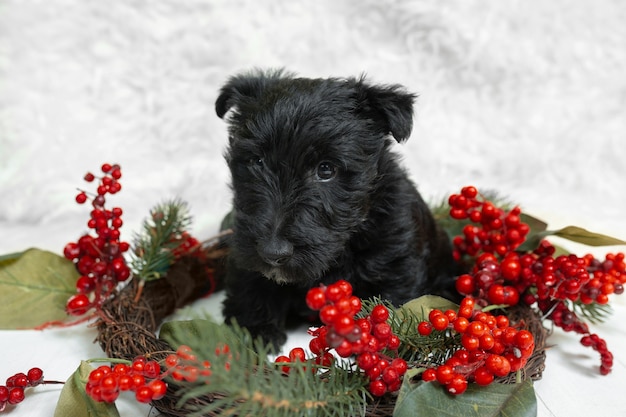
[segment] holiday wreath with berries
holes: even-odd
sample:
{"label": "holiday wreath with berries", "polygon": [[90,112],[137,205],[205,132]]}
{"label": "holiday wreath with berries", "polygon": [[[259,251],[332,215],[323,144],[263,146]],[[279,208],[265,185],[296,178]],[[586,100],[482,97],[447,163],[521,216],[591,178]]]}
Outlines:
{"label": "holiday wreath with berries", "polygon": [[[320,326],[309,328],[309,346],[292,348],[288,355],[273,356],[268,347],[234,323],[218,323],[207,317],[162,323],[175,310],[219,289],[229,248],[222,237],[234,231],[227,228],[219,235],[202,243],[190,234],[191,217],[186,203],[176,199],[156,205],[130,244],[121,238],[123,209],[106,205],[108,196],[120,192],[122,171],[117,164],[102,164],[100,175],[86,174],[84,180],[96,184],[95,192],[79,191],[76,202],[91,205],[87,227],[92,231],[67,244],[61,256],[35,249],[0,257],[0,282],[4,296],[17,300],[8,307],[24,309],[30,298],[42,295],[25,289],[31,284],[50,295],[49,302],[21,315],[21,322],[0,323],[3,327],[40,328],[90,322],[97,331],[97,340],[108,358],[85,360],[65,383],[54,416],[70,417],[83,415],[118,416],[115,402],[121,393],[129,390],[138,402],[150,403],[165,416],[251,415],[256,416],[414,416],[436,416],[453,404],[457,414],[536,416],[536,401],[532,381],[542,377],[548,334],[553,326],[581,335],[580,343],[597,351],[600,357],[599,374],[610,374],[614,359],[604,340],[588,327],[610,313],[610,296],[624,292],[626,266],[623,253],[607,254],[604,259],[567,253],[547,240],[551,235],[590,245],[626,244],[619,240],[572,226],[550,231],[545,223],[522,212],[520,208],[469,186],[431,209],[452,239],[456,261],[466,266],[466,273],[456,279],[456,289],[464,299],[458,305],[436,296],[423,296],[396,309],[382,299],[361,299],[352,294],[350,282],[342,281],[310,289],[305,298],[308,306],[319,313]],[[42,369],[36,368],[11,376],[0,388],[0,413],[25,400],[25,389],[42,384],[63,382],[44,380]],[[67,300],[66,291],[55,291],[59,285],[76,292]]]}

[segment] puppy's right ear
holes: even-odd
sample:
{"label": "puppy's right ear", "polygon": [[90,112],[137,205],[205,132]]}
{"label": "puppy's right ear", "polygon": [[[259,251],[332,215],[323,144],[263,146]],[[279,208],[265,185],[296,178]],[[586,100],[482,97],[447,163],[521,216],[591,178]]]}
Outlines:
{"label": "puppy's right ear", "polygon": [[265,71],[257,70],[252,72],[231,77],[227,83],[221,89],[215,104],[215,109],[218,117],[223,118],[226,113],[233,107],[240,105],[245,100],[259,98],[268,85],[283,76],[283,70]]}

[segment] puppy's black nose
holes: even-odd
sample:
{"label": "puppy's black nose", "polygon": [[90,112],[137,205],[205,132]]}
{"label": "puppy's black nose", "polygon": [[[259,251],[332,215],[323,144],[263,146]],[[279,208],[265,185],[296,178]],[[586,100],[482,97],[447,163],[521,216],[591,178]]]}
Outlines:
{"label": "puppy's black nose", "polygon": [[293,254],[293,245],[285,240],[274,238],[266,242],[259,242],[257,245],[257,251],[263,260],[270,265],[275,266],[280,266],[287,262]]}

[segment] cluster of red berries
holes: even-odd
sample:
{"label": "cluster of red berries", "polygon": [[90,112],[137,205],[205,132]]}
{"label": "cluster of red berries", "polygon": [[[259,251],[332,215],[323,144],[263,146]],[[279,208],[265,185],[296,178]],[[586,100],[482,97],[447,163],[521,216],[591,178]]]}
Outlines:
{"label": "cluster of red berries", "polygon": [[24,390],[29,387],[33,387],[44,383],[43,378],[43,371],[39,368],[31,368],[26,374],[22,373],[18,373],[6,379],[5,385],[0,385],[0,413],[5,409],[7,405],[15,405],[22,402],[25,398],[25,394]]}
{"label": "cluster of red berries", "polygon": [[488,304],[499,305],[507,305],[512,306],[518,304],[520,297],[520,291],[524,291],[526,288],[516,285],[521,272],[521,266],[517,252],[508,252],[500,262],[492,253],[483,253],[479,255],[470,274],[464,274],[458,277],[455,284],[458,292],[463,295],[468,296],[474,296],[483,306]]}
{"label": "cluster of red berries", "polygon": [[452,194],[448,200],[450,207],[450,215],[453,219],[462,220],[467,219],[471,222],[463,227],[463,236],[458,236],[453,239],[454,253],[455,260],[460,261],[465,254],[473,258],[480,252],[494,253],[503,256],[517,248],[525,239],[530,230],[529,226],[521,221],[520,215],[521,211],[519,207],[515,207],[507,212],[490,201],[481,196],[476,188],[472,186],[462,187],[460,194]]}
{"label": "cluster of red berries", "polygon": [[102,365],[90,372],[86,386],[86,392],[94,401],[111,403],[116,401],[121,391],[130,391],[134,392],[136,400],[142,403],[147,403],[161,398],[166,395],[167,388],[167,384],[162,380],[161,369],[158,362],[151,360],[146,360],[146,357],[141,356],[134,359],[131,364],[123,363],[118,363],[112,366],[108,365]]}
{"label": "cluster of red berries", "polygon": [[[457,219],[469,218],[471,222],[481,221],[482,229],[469,224],[463,227],[463,235],[453,238],[457,258],[468,256],[476,258],[470,273],[459,276],[456,281],[456,289],[460,294],[475,297],[479,304],[514,305],[521,301],[529,305],[534,305],[557,326],[583,335],[583,345],[595,348],[601,355],[600,373],[607,374],[611,370],[613,358],[602,338],[600,343],[589,343],[591,335],[588,328],[566,304],[575,303],[582,306],[593,304],[608,304],[610,294],[623,294],[626,281],[626,263],[624,253],[607,254],[605,260],[601,261],[590,254],[580,257],[573,254],[557,256],[555,247],[545,239],[532,251],[523,252],[515,250],[524,240],[530,228],[519,219],[520,212],[517,207],[506,214],[491,203],[483,199],[480,211],[476,207],[477,190],[471,186],[462,188],[461,194],[450,196],[450,216]],[[492,235],[495,226],[502,226],[495,242]],[[498,214],[494,225],[492,220],[485,225],[484,220],[494,217],[490,213]],[[504,245],[493,244],[501,239]]]}
{"label": "cluster of red berries", "polygon": [[203,252],[198,250],[201,246],[201,242],[189,233],[185,231],[180,234],[181,235],[173,236],[170,240],[170,242],[176,242],[178,243],[175,248],[172,252],[174,259],[178,259],[183,256],[191,254],[196,254],[197,257],[203,255]]}
{"label": "cluster of red berries", "polygon": [[[548,300],[568,300],[586,305],[594,303],[601,304],[608,304],[610,294],[623,294],[626,281],[626,266],[623,253],[613,254],[607,254],[604,261],[600,261],[590,254],[580,257],[572,254],[555,256],[555,247],[546,241],[542,241],[540,245],[533,253],[522,255],[520,259],[522,270],[520,276],[520,283],[527,287],[536,286],[535,299],[540,303],[540,307]],[[530,303],[534,300],[529,298]]]}
{"label": "cluster of red berries", "polygon": [[475,305],[474,299],[466,297],[462,300],[458,311],[451,310],[442,311],[434,308],[429,314],[428,321],[421,321],[418,326],[418,332],[423,336],[429,336],[433,332],[447,332],[452,336],[459,335],[461,347],[441,365],[426,369],[422,375],[423,381],[438,381],[451,394],[458,395],[464,393],[470,381],[483,385],[489,385],[497,377],[503,377],[522,368],[534,351],[534,336],[527,330],[521,330],[511,326],[508,318],[504,315],[494,316],[489,313],[474,309]]}
{"label": "cluster of red berries", "polygon": [[[304,349],[300,347],[296,347],[291,349],[288,355],[281,355],[275,358],[275,364],[282,364],[281,371],[285,374],[289,374],[292,369],[294,369],[294,365],[300,367],[305,371],[308,369],[315,373],[318,368],[323,367],[328,368],[334,363],[335,359],[333,355],[329,352],[321,352],[310,359],[306,359],[306,353]],[[307,366],[312,363],[317,366]]]}
{"label": "cluster of red berries", "polygon": [[[201,377],[205,378],[212,375],[212,366],[211,362],[207,360],[199,361],[189,346],[185,345],[180,345],[175,353],[168,355],[165,360],[166,374],[171,376],[174,380],[179,381],[196,382]],[[215,350],[216,357],[221,357],[225,359],[223,365],[225,370],[229,371],[231,367],[232,355],[230,352],[230,347],[226,344],[220,344]]]}
{"label": "cluster of red berries", "polygon": [[[516,305],[520,300],[529,305],[536,303],[539,310],[558,327],[587,336],[591,335],[588,328],[567,305],[566,301],[587,305],[592,303],[607,304],[609,294],[621,294],[624,290],[623,284],[626,280],[626,265],[624,261],[624,254],[608,254],[603,262],[590,255],[579,257],[573,254],[554,256],[555,247],[545,240],[533,252],[521,254],[514,252],[507,253],[499,263],[496,257],[488,253],[481,254],[478,258],[473,273],[460,276],[456,282],[456,288],[462,294],[475,296],[481,305],[492,304]],[[600,373],[606,374],[612,369],[613,357],[604,343],[598,351],[601,355]]]}
{"label": "cluster of red berries", "polygon": [[[90,218],[86,226],[95,231],[95,237],[88,233],[84,235],[76,242],[70,242],[64,248],[63,252],[65,257],[74,262],[78,271],[81,275],[76,284],[77,294],[73,296],[67,301],[66,310],[69,314],[76,316],[82,316],[93,307],[98,308],[111,293],[118,283],[127,280],[131,273],[123,255],[129,248],[129,243],[120,240],[120,228],[123,224],[121,217],[123,213],[122,208],[116,207],[109,210],[105,208],[106,194],[114,194],[122,190],[119,181],[122,175],[119,165],[113,165],[106,163],[101,166],[102,175],[96,193],[91,199],[93,208],[90,213]],[[80,191],[75,200],[80,204],[84,204],[90,197],[85,191]],[[84,177],[85,181],[92,182],[97,178],[93,173],[87,173]]]}
{"label": "cluster of red berries", "polygon": [[600,372],[602,375],[606,375],[611,372],[613,364],[613,355],[608,349],[606,342],[596,334],[592,334],[588,332],[586,335],[582,337],[580,342],[583,346],[590,347],[597,351],[600,354],[601,358]]}
{"label": "cluster of red berries", "polygon": [[[606,375],[611,372],[613,364],[613,355],[608,349],[606,341],[595,334],[591,334],[588,325],[580,320],[577,315],[568,308],[564,301],[558,301],[551,306],[549,311],[546,313],[556,326],[568,332],[574,332],[583,335],[580,342],[583,346],[592,348],[600,354],[601,360],[601,364],[599,370],[602,375]],[[543,308],[548,308],[547,303]]]}
{"label": "cluster of red berries", "polygon": [[317,356],[320,364],[328,363],[329,350],[334,349],[339,356],[346,358],[355,355],[357,366],[362,369],[369,379],[369,391],[376,396],[381,396],[388,392],[397,391],[400,387],[402,378],[407,369],[407,362],[401,358],[391,358],[382,351],[396,351],[400,345],[400,339],[394,334],[388,321],[390,314],[388,308],[381,304],[374,306],[367,317],[357,318],[362,306],[361,300],[352,294],[352,285],[344,279],[327,286],[316,287],[309,290],[306,297],[308,307],[319,312],[319,316],[324,326],[309,331],[313,337],[309,344],[310,351]]}

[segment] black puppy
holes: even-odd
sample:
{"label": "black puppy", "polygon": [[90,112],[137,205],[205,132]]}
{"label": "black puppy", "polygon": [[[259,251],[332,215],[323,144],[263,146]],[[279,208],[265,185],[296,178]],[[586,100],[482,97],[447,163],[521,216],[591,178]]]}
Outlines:
{"label": "black puppy", "polygon": [[297,313],[310,314],[304,302],[307,288],[342,279],[350,281],[356,294],[362,298],[380,296],[397,305],[426,293],[448,295],[457,267],[452,258],[449,240],[436,224],[427,206],[390,149],[390,135],[401,143],[411,134],[414,96],[397,85],[383,86],[370,85],[362,78],[334,79],[315,79],[299,78],[281,71],[257,72],[232,77],[221,91],[216,103],[217,115],[222,118],[229,110],[229,146],[225,155],[232,175],[234,225],[223,313],[227,321],[233,318],[241,325],[278,347],[286,341],[285,319]]}

